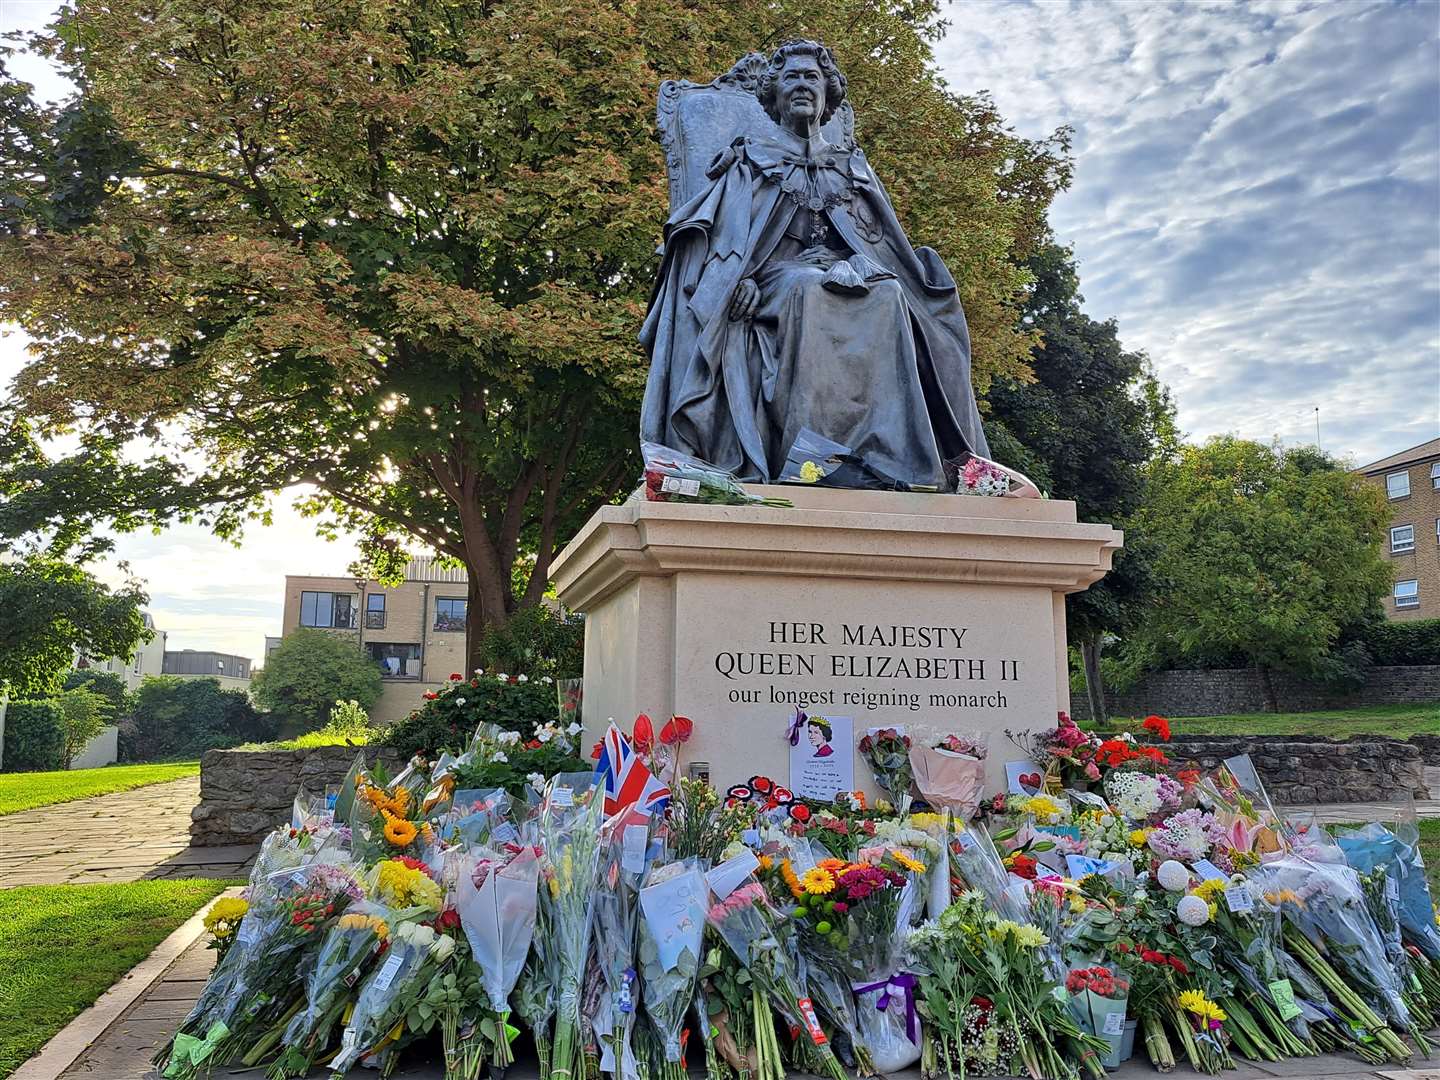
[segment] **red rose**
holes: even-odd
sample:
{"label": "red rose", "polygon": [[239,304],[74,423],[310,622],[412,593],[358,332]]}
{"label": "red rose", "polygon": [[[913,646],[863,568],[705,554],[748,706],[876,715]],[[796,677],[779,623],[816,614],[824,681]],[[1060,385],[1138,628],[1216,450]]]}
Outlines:
{"label": "red rose", "polygon": [[434,692],[426,691],[423,695],[424,700],[434,700],[438,698],[438,694]]}
{"label": "red rose", "polygon": [[449,681],[458,682],[463,680],[463,676],[459,673],[451,673],[448,677]]}

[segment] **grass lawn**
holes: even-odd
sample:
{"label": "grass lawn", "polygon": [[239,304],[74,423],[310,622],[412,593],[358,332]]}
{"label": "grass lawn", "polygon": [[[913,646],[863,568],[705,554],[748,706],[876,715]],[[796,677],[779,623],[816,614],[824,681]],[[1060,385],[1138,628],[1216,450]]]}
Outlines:
{"label": "grass lawn", "polygon": [[[1440,704],[1426,705],[1399,705],[1300,713],[1266,713],[1190,718],[1170,717],[1172,733],[1179,735],[1315,735],[1339,737],[1354,735],[1389,735],[1403,738],[1416,734],[1440,734]],[[1123,729],[1138,729],[1143,718],[1116,718],[1113,725]]]}
{"label": "grass lawn", "polygon": [[1420,835],[1420,847],[1433,897],[1440,901],[1440,819],[1422,819],[1418,824]]}
{"label": "grass lawn", "polygon": [[0,775],[0,816],[37,807],[126,790],[196,775],[200,772],[198,762],[109,766],[100,768],[64,771],[6,773]]}
{"label": "grass lawn", "polygon": [[25,886],[0,890],[0,1080],[10,1074],[189,917],[230,883],[210,880],[163,880],[116,884]]}

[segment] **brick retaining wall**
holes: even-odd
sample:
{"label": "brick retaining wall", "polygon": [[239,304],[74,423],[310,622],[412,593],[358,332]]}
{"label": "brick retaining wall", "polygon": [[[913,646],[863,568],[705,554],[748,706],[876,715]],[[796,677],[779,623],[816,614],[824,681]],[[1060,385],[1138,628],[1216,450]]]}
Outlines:
{"label": "brick retaining wall", "polygon": [[[1267,711],[1263,679],[1257,669],[1214,669],[1210,670],[1169,670],[1150,673],[1124,694],[1107,693],[1107,704],[1112,716],[1130,716],[1156,713],[1169,716],[1206,716],[1238,714]],[[1276,673],[1271,678],[1281,713],[1399,704],[1436,703],[1440,713],[1440,664],[1369,668],[1364,686],[1352,693],[1341,693],[1293,676]],[[1071,694],[1074,713],[1078,720],[1088,718],[1088,705],[1083,690]]]}

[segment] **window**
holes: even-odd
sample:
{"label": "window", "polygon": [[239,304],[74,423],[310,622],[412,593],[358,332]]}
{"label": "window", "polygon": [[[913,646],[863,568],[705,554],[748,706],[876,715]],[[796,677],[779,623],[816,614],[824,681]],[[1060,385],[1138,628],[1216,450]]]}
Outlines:
{"label": "window", "polygon": [[1431,465],[1430,470],[1430,476],[1432,483],[1434,489],[1440,490],[1440,460]]}
{"label": "window", "polygon": [[1414,607],[1419,605],[1418,580],[1414,579],[1395,583],[1393,595],[1395,607],[1400,608]]}
{"label": "window", "polygon": [[354,629],[355,623],[353,607],[354,595],[304,591],[301,595],[300,625],[310,627]]}
{"label": "window", "polygon": [[1415,547],[1414,538],[1414,526],[1409,524],[1390,528],[1390,552],[1394,554],[1413,551]]}
{"label": "window", "polygon": [[462,598],[437,598],[434,629],[438,631],[465,631],[467,600]]}
{"label": "window", "polygon": [[420,648],[418,644],[405,644],[366,642],[366,649],[371,658],[381,668],[382,678],[389,679],[420,679]]}
{"label": "window", "polygon": [[370,629],[383,629],[386,624],[386,596],[382,593],[370,593],[366,598],[365,628]]}
{"label": "window", "polygon": [[1388,499],[1396,499],[1410,496],[1410,488],[1408,471],[1386,474],[1386,486]]}
{"label": "window", "polygon": [[217,659],[216,663],[217,669],[222,675],[225,670],[225,661]]}

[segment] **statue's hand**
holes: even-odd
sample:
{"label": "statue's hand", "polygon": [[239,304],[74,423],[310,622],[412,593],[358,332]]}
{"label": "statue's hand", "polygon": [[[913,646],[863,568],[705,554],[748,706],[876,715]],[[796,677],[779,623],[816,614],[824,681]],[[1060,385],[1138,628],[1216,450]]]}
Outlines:
{"label": "statue's hand", "polygon": [[729,318],[733,321],[751,318],[759,306],[760,290],[758,285],[752,278],[745,278],[740,281],[736,288],[729,312]]}
{"label": "statue's hand", "polygon": [[795,257],[795,261],[827,270],[840,259],[836,252],[822,245],[817,245],[808,248]]}

